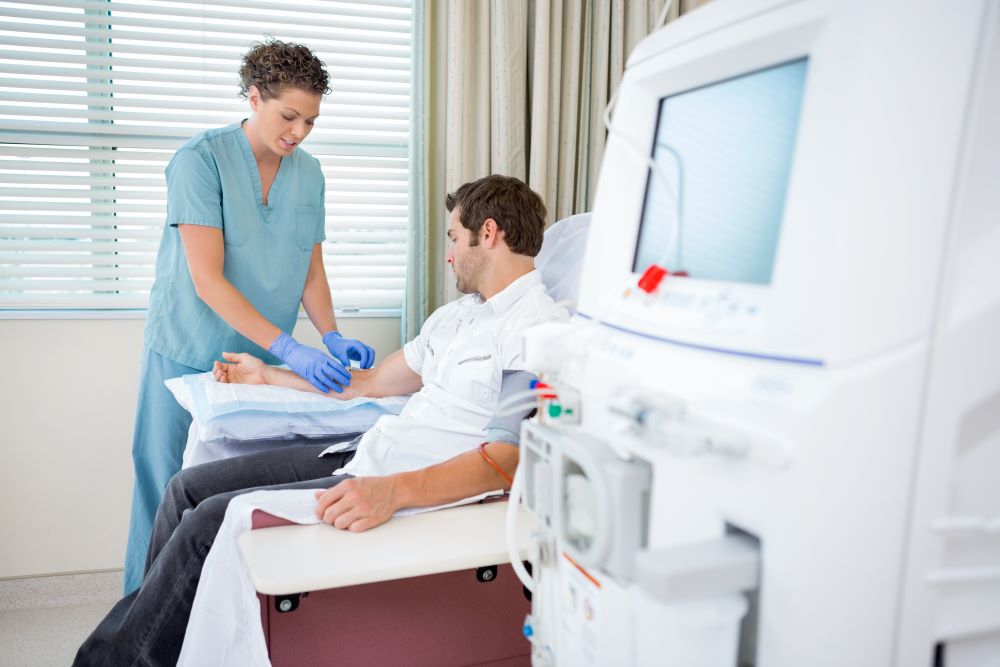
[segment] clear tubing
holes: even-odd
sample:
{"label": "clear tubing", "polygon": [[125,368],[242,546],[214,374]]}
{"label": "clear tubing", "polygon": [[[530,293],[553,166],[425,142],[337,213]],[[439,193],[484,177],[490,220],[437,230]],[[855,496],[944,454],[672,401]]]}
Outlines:
{"label": "clear tubing", "polygon": [[523,585],[530,593],[534,593],[535,587],[533,579],[524,566],[517,545],[517,520],[518,510],[523,490],[523,482],[524,476],[522,472],[524,458],[520,458],[516,469],[508,500],[505,528],[508,554],[512,568]]}
{"label": "clear tubing", "polygon": [[502,410],[498,410],[494,413],[493,417],[502,417],[514,415],[529,410],[529,408],[537,408],[537,404],[533,401],[531,402],[527,402],[519,405],[511,406]]}
{"label": "clear tubing", "polygon": [[[620,84],[613,93],[605,110],[603,121],[609,135],[617,135],[648,167],[651,171],[666,187],[668,193],[672,193],[677,212],[675,223],[668,238],[667,246],[663,250],[658,265],[663,266],[666,259],[677,245],[680,239],[683,213],[682,202],[683,174],[683,164],[679,153],[671,146],[661,143],[656,144],[669,152],[677,160],[678,170],[678,182],[676,186],[667,175],[646,152],[645,147],[633,138],[614,127],[611,118],[611,114],[616,103],[621,88]],[[673,0],[667,0],[659,17],[656,30],[665,24]]]}

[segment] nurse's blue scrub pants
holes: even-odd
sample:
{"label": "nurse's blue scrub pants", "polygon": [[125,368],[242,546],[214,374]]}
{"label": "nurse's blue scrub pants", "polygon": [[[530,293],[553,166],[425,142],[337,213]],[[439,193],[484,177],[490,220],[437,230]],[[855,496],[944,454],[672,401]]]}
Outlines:
{"label": "nurse's blue scrub pants", "polygon": [[182,457],[191,421],[191,415],[179,405],[163,382],[168,379],[201,371],[175,362],[147,348],[143,351],[132,451],[135,475],[130,525],[124,568],[124,594],[128,595],[139,587],[142,581],[149,542],[156,513],[165,488],[171,477],[181,469]]}

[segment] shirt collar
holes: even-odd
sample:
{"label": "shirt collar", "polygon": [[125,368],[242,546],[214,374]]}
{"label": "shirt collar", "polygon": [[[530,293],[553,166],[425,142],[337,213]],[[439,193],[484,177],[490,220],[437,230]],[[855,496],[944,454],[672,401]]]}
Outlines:
{"label": "shirt collar", "polygon": [[508,309],[522,296],[527,292],[541,283],[541,272],[534,268],[533,270],[518,278],[501,291],[486,301],[485,304],[489,305],[495,314],[500,314]]}

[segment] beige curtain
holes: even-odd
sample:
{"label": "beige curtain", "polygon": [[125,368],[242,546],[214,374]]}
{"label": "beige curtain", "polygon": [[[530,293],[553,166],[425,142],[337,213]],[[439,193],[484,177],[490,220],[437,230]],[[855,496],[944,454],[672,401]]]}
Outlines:
{"label": "beige curtain", "polygon": [[[411,198],[411,245],[403,337],[412,338],[430,310],[457,297],[450,270],[445,264],[447,215],[444,205],[445,194],[465,182],[496,172],[524,179],[545,200],[551,222],[590,208],[606,136],[603,119],[607,102],[620,81],[628,54],[655,27],[665,0],[419,0],[415,4],[415,51],[423,52],[414,61],[414,149],[411,155],[417,193]],[[697,2],[674,1],[668,20],[690,10]]]}

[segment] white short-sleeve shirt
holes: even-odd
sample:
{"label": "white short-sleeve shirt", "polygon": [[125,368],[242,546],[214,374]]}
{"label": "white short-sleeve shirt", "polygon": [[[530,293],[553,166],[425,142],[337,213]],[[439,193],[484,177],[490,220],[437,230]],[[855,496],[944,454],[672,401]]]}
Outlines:
{"label": "white short-sleeve shirt", "polygon": [[[349,474],[357,476],[382,475],[419,469],[442,462],[475,447],[481,442],[498,403],[503,371],[528,369],[524,365],[519,334],[526,328],[541,322],[568,318],[568,313],[546,294],[536,269],[517,279],[501,292],[484,302],[478,295],[468,295],[437,310],[426,320],[418,336],[403,347],[407,365],[422,378],[423,388],[411,397],[400,414],[383,416],[359,441],[355,458],[334,474]],[[344,445],[335,445],[326,452],[340,450]]]}

